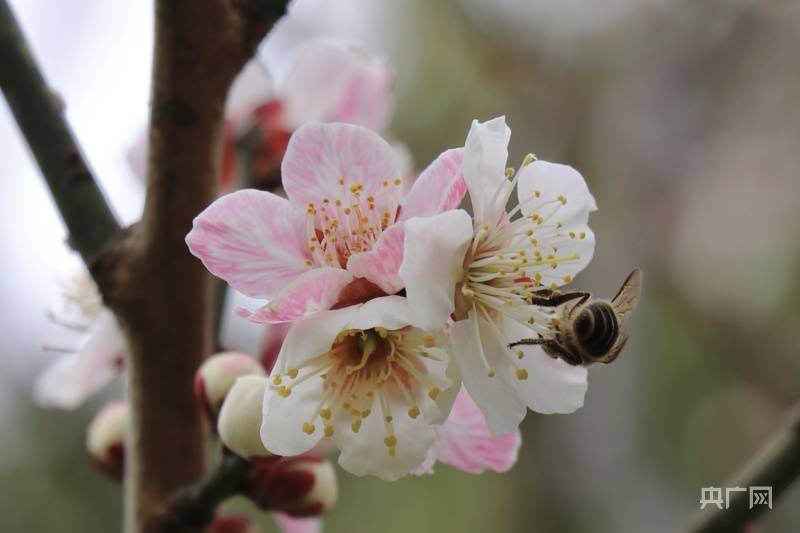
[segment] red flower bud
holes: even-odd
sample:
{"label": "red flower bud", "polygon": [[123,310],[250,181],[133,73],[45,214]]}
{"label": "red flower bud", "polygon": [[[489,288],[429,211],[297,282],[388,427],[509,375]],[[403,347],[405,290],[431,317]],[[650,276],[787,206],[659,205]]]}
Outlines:
{"label": "red flower bud", "polygon": [[277,511],[296,517],[316,516],[328,511],[336,504],[338,490],[335,470],[327,459],[309,454],[293,457],[273,457],[255,461],[246,482],[246,493],[256,505],[265,510]]}
{"label": "red flower bud", "polygon": [[128,405],[124,402],[116,402],[107,405],[99,411],[90,424],[87,431],[87,450],[91,461],[107,475],[116,480],[120,480],[124,473],[125,439],[128,422]]}

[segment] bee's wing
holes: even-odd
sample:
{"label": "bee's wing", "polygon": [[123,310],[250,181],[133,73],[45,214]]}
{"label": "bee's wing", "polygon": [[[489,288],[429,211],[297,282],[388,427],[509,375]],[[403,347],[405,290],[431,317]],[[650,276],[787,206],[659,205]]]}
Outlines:
{"label": "bee's wing", "polygon": [[637,306],[641,297],[642,283],[642,273],[640,269],[634,269],[625,281],[617,294],[611,301],[612,306],[619,315],[624,317],[631,313]]}

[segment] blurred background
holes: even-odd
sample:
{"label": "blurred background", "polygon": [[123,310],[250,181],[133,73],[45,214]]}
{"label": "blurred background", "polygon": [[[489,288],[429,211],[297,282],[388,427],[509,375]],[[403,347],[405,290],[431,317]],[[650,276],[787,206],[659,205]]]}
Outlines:
{"label": "blurred background", "polygon": [[[574,285],[611,297],[633,266],[645,271],[644,301],[632,319],[630,344],[614,365],[592,369],[585,406],[573,416],[544,416],[530,413],[522,426],[524,441],[517,466],[510,473],[470,476],[439,465],[436,475],[387,483],[340,472],[340,503],[325,519],[329,532],[665,532],[682,530],[698,506],[701,487],[718,486],[777,429],[786,410],[800,397],[800,105],[800,3],[789,0],[611,0],[607,1],[467,0],[397,2],[298,0],[289,16],[264,43],[259,54],[278,76],[291,49],[313,36],[341,37],[359,42],[388,59],[396,74],[397,112],[389,134],[408,145],[419,169],[445,148],[462,145],[471,120],[506,114],[512,133],[509,164],[517,166],[526,153],[576,166],[584,175],[601,209],[589,220],[597,236],[596,257]],[[64,242],[65,230],[4,101],[0,106],[0,257],[0,298],[5,303],[0,333],[0,514],[5,531],[106,532],[119,529],[121,489],[94,472],[84,455],[85,426],[105,399],[97,397],[75,413],[45,410],[34,407],[30,392],[37,373],[58,355],[41,350],[43,344],[70,344],[62,329],[47,321],[45,309],[58,299],[59,283],[79,266]],[[11,2],[48,79],[64,100],[69,120],[117,212],[126,224],[136,220],[142,205],[142,187],[127,160],[146,123],[152,38],[150,2],[16,0]],[[797,485],[764,517],[762,532],[800,531],[800,489]],[[123,393],[119,386],[104,398]]]}

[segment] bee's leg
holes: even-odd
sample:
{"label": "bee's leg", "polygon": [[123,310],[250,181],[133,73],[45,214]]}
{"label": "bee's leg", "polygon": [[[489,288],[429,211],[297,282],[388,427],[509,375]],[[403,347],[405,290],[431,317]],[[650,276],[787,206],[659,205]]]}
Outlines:
{"label": "bee's leg", "polygon": [[534,305],[546,307],[556,307],[571,300],[580,299],[578,305],[582,304],[590,297],[590,293],[584,292],[570,292],[568,293],[553,293],[546,296],[538,296],[535,294],[528,298],[528,303]]}

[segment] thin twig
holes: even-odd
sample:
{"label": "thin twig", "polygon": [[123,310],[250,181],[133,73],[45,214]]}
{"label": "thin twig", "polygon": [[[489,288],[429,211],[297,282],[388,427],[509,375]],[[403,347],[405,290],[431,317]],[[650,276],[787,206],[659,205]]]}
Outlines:
{"label": "thin twig", "polygon": [[251,464],[246,460],[225,450],[223,458],[215,472],[207,479],[187,488],[176,497],[169,507],[164,529],[166,532],[181,531],[186,527],[204,527],[211,523],[217,506],[228,498],[242,492]]}
{"label": "thin twig", "polygon": [[[772,497],[773,505],[800,476],[800,404],[793,408],[783,426],[743,468],[739,473],[726,483],[725,487],[772,487]],[[728,507],[722,510],[712,504],[699,512],[689,531],[693,533],[732,533],[741,531],[770,508],[765,505],[750,505],[749,491],[732,491]]]}
{"label": "thin twig", "polygon": [[64,117],[63,105],[49,88],[37,66],[30,49],[6,0],[0,0],[0,85],[15,118],[32,151],[69,232],[69,242],[88,265],[111,243],[120,231],[120,227],[92,174]]}

